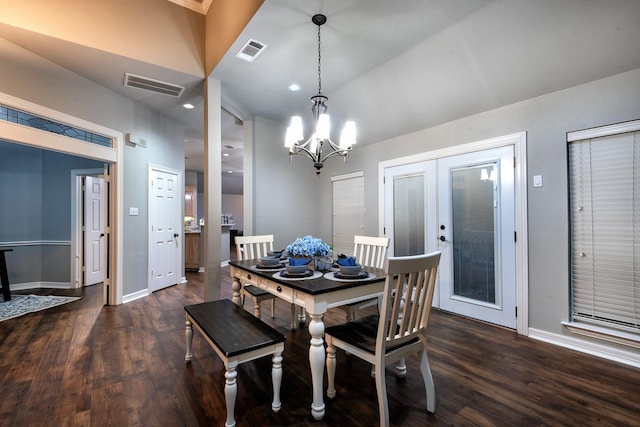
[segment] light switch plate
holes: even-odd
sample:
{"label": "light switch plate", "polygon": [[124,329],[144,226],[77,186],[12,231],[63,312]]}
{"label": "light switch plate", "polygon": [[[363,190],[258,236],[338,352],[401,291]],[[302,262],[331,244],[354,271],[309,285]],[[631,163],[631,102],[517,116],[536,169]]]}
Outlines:
{"label": "light switch plate", "polygon": [[138,213],[138,208],[136,207],[130,207],[129,210],[129,215],[132,216],[136,216],[140,213]]}
{"label": "light switch plate", "polygon": [[533,187],[541,187],[543,186],[543,182],[542,175],[534,175],[533,178]]}

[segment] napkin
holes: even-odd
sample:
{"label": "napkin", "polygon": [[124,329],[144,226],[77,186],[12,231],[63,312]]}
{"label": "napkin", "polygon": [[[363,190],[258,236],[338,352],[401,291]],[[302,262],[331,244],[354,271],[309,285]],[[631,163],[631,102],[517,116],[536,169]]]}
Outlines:
{"label": "napkin", "polygon": [[311,259],[309,258],[294,258],[290,257],[289,260],[289,264],[293,266],[302,265],[306,265],[310,263]]}
{"label": "napkin", "polygon": [[339,257],[336,261],[338,265],[347,266],[355,266],[357,265],[355,257],[351,256],[347,256],[349,257]]}

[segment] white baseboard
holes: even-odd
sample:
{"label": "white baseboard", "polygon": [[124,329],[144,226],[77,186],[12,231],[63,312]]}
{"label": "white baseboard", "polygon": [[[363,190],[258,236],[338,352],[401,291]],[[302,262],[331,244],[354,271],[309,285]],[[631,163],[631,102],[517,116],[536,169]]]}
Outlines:
{"label": "white baseboard", "polygon": [[599,357],[639,368],[640,368],[640,352],[623,350],[606,345],[587,340],[566,335],[558,334],[532,328],[529,328],[529,332],[528,336],[531,338],[574,350]]}
{"label": "white baseboard", "polygon": [[186,276],[182,276],[179,282],[179,284],[183,284],[188,282],[187,281]]}
{"label": "white baseboard", "polygon": [[125,295],[123,295],[123,298],[122,303],[126,303],[145,297],[149,295],[150,293],[147,288],[139,291],[137,291],[133,293]]}
{"label": "white baseboard", "polygon": [[10,291],[19,290],[38,289],[42,288],[65,289],[75,289],[70,282],[26,282],[24,283],[14,283],[10,284]]}

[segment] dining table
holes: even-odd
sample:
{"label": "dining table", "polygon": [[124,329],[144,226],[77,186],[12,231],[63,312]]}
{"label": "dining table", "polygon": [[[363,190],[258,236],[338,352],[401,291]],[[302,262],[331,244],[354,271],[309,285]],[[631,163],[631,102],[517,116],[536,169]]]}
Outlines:
{"label": "dining table", "polygon": [[319,420],[325,416],[325,406],[322,392],[325,361],[324,330],[323,316],[328,309],[380,296],[384,289],[385,273],[382,269],[363,267],[364,274],[355,277],[341,276],[337,267],[321,271],[307,270],[306,274],[300,275],[287,274],[284,261],[276,266],[264,267],[255,260],[233,260],[229,262],[232,281],[232,302],[242,306],[240,292],[242,284],[250,284],[266,291],[281,299],[304,309],[309,317],[308,329],[310,334],[309,359],[313,391],[312,396],[311,413],[314,419]]}

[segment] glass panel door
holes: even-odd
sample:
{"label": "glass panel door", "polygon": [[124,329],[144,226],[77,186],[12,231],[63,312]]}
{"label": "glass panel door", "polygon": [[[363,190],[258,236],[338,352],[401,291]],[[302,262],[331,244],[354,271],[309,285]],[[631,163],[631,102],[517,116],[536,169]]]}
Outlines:
{"label": "glass panel door", "polygon": [[439,305],[441,309],[512,328],[516,327],[515,236],[514,152],[513,145],[499,148],[438,159],[438,208],[439,248],[442,253],[439,272]]}

